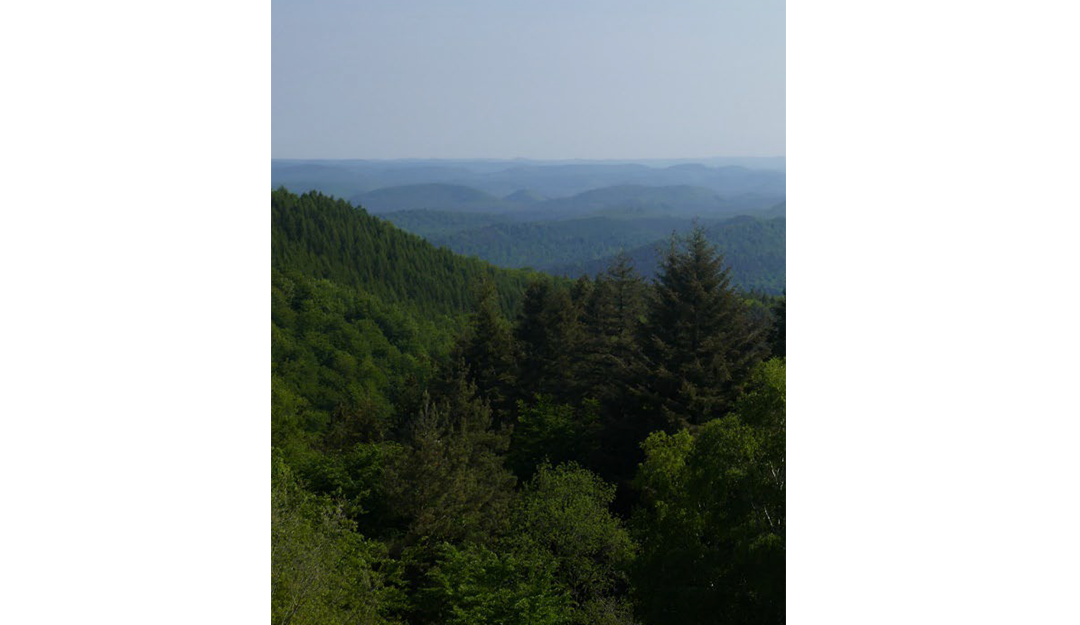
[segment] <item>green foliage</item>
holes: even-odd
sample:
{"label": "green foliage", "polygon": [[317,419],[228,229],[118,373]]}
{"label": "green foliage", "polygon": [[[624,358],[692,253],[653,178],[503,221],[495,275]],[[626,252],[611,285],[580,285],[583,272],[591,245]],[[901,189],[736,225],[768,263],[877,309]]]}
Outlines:
{"label": "green foliage", "polygon": [[479,284],[476,308],[470,317],[468,327],[456,346],[453,363],[465,367],[465,378],[476,387],[478,395],[499,413],[508,411],[511,398],[511,390],[515,385],[515,348],[509,325],[496,308],[495,293],[492,283],[486,281]]}
{"label": "green foliage", "polygon": [[635,272],[628,256],[619,255],[605,273],[598,276],[584,305],[585,337],[582,347],[582,363],[579,369],[579,383],[583,385],[587,394],[609,405],[618,402],[633,375],[633,366],[639,357],[637,333],[644,317],[646,288],[642,280]]}
{"label": "green foliage", "polygon": [[420,214],[412,213],[408,217],[391,214],[386,217],[396,223],[412,225],[411,231],[428,236],[433,243],[444,246],[466,256],[475,256],[504,267],[531,267],[539,269],[551,269],[562,268],[573,262],[583,263],[615,255],[621,251],[635,248],[654,242],[662,233],[689,228],[689,218],[620,219],[608,217],[521,223],[504,222],[483,224],[476,227],[438,234],[431,231],[450,220],[430,214],[424,216],[429,223],[419,223]]}
{"label": "green foliage", "polygon": [[359,443],[349,449],[313,455],[302,464],[298,473],[313,493],[332,497],[341,507],[342,512],[367,535],[383,538],[394,528],[395,512],[390,505],[389,472],[402,461],[406,450],[400,443],[389,441],[376,443]]}
{"label": "green foliage", "polygon": [[776,622],[783,618],[785,369],[783,359],[761,360],[783,340],[783,299],[735,292],[720,259],[700,231],[672,247],[656,285],[638,277],[629,257],[621,257],[602,275],[573,282],[502,270],[438,250],[347,204],[313,194],[298,197],[281,191],[274,193],[275,256],[271,277],[271,411],[273,455],[272,534],[272,617],[274,623],[547,623],[584,624]]}
{"label": "green foliage", "polygon": [[[731,283],[744,291],[755,291],[775,295],[783,293],[786,287],[786,219],[782,217],[767,218],[761,217],[740,216],[703,227],[705,238],[722,253],[731,272]],[[665,242],[654,241],[635,247],[625,247],[624,252],[644,278],[651,280],[659,273],[667,247]],[[593,260],[572,262],[566,261],[554,266],[533,265],[560,275],[595,275],[611,264],[613,257],[607,256]]]}
{"label": "green foliage", "polygon": [[769,342],[771,353],[776,356],[782,357],[786,357],[786,297],[781,297],[772,308],[773,318],[769,336]]}
{"label": "green foliage", "polygon": [[411,424],[408,448],[393,473],[393,504],[408,520],[407,542],[414,544],[422,542],[481,542],[500,534],[504,529],[516,479],[502,464],[509,442],[509,431],[492,428],[491,415],[487,404],[475,396],[475,387],[459,378],[455,389],[439,399],[426,402]]}
{"label": "green foliage", "polygon": [[428,378],[433,368],[433,354],[445,352],[453,337],[453,323],[440,327],[428,321],[420,321],[397,306],[387,305],[374,296],[324,280],[313,280],[296,273],[288,273],[272,272],[272,334],[271,347],[273,442],[279,449],[291,449],[290,458],[307,446],[318,443],[340,448],[362,440],[382,437],[394,424],[396,413],[394,403],[407,381]]}
{"label": "green foliage", "polygon": [[635,515],[634,526],[643,550],[635,565],[635,592],[643,619],[650,622],[709,623],[780,623],[784,616],[784,582],[785,488],[783,447],[784,425],[784,366],[779,360],[761,365],[754,375],[754,390],[738,405],[735,413],[703,425],[695,435],[685,430],[672,435],[656,431],[643,444],[646,454],[637,479],[644,500]]}
{"label": "green foliage", "polygon": [[472,545],[463,549],[446,544],[442,549],[438,563],[429,574],[429,585],[425,591],[426,599],[435,605],[435,622],[451,625],[562,625],[571,623],[571,604],[569,595],[557,585],[554,579],[552,562],[511,553],[493,551],[482,545]]}
{"label": "green foliage", "polygon": [[273,268],[297,270],[309,277],[326,278],[339,285],[360,288],[389,303],[402,303],[427,317],[433,315],[454,315],[467,312],[471,307],[469,286],[488,278],[495,284],[502,310],[510,314],[531,273],[524,271],[500,270],[480,260],[458,256],[448,250],[436,247],[417,236],[406,233],[348,203],[313,192],[298,196],[281,189],[272,193],[272,264]]}
{"label": "green foliage", "polygon": [[553,284],[548,280],[536,280],[529,285],[523,297],[523,301],[514,332],[520,354],[518,361],[518,398],[527,398],[537,394],[548,394],[565,401],[571,397],[574,385],[574,359],[579,349],[581,338],[581,327],[579,321],[579,312],[567,290]]}
{"label": "green foliage", "polygon": [[327,499],[314,496],[301,487],[279,456],[275,455],[272,464],[272,519],[271,528],[272,594],[271,617],[274,624],[326,625],[356,623],[372,625],[395,622],[387,616],[402,597],[394,585],[393,572],[388,573],[386,553],[382,545],[364,538],[336,505]]}
{"label": "green foliage", "polygon": [[673,238],[661,270],[642,330],[642,350],[648,373],[641,400],[663,420],[659,425],[681,427],[690,424],[699,424],[723,414],[741,391],[751,369],[765,354],[763,329],[752,323],[744,304],[730,285],[730,276],[715,248],[708,243],[701,228],[697,228],[686,238]]}
{"label": "green foliage", "polygon": [[[515,549],[529,553],[539,552],[549,555],[556,564],[555,575],[560,584],[569,590],[575,605],[575,623],[592,623],[588,615],[608,614],[608,622],[628,622],[629,610],[618,598],[624,598],[628,585],[627,571],[637,549],[620,521],[609,511],[616,489],[592,473],[570,462],[553,468],[547,464],[539,466],[536,474],[526,486],[514,511]],[[610,621],[618,615],[625,620]]]}
{"label": "green foliage", "polygon": [[509,456],[510,464],[519,478],[525,479],[531,476],[538,465],[547,462],[559,463],[568,461],[589,462],[597,453],[597,435],[600,427],[597,402],[591,400],[583,402],[579,408],[566,404],[557,404],[551,396],[538,395],[532,403],[518,401],[518,414],[513,433]]}

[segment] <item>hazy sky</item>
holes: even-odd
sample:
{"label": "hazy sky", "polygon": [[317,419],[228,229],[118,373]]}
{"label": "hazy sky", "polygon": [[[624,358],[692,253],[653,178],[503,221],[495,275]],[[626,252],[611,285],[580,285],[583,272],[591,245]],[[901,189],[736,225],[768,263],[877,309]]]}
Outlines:
{"label": "hazy sky", "polygon": [[272,0],[272,150],[274,158],[513,158],[658,158],[724,156],[776,156],[784,154],[784,1],[778,0],[302,0]]}

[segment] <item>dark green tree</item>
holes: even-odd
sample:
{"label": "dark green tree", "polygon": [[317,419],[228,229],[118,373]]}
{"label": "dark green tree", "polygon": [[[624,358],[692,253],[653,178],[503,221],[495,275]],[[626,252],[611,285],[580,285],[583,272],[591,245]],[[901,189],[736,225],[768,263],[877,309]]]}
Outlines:
{"label": "dark green tree", "polygon": [[491,549],[483,545],[471,545],[461,548],[444,543],[439,553],[439,559],[428,575],[427,585],[420,600],[429,606],[430,622],[451,625],[565,625],[571,624],[572,608],[570,594],[556,583],[554,574],[555,562],[549,557]]}
{"label": "dark green tree", "polygon": [[622,523],[609,509],[616,489],[595,474],[571,462],[554,467],[544,463],[525,487],[513,514],[514,531],[509,544],[519,553],[546,554],[555,562],[555,579],[570,592],[575,609],[572,622],[587,625],[599,623],[632,624],[632,610],[626,599],[629,586],[628,573],[636,551],[636,546]]}
{"label": "dark green tree", "polygon": [[492,426],[491,413],[487,403],[475,396],[475,386],[459,376],[455,388],[428,402],[411,423],[407,450],[391,475],[393,485],[391,492],[393,505],[408,519],[407,544],[474,541],[487,540],[503,531],[516,479],[502,464],[509,442],[509,430]]}
{"label": "dark green tree", "polygon": [[772,355],[780,357],[786,357],[786,296],[782,296],[775,304],[772,309],[772,323],[769,334],[769,344]]}
{"label": "dark green tree", "polygon": [[751,322],[740,296],[731,288],[729,271],[723,266],[723,259],[709,243],[700,227],[696,227],[686,238],[673,237],[653,291],[641,335],[643,357],[639,398],[649,414],[659,418],[656,427],[674,428],[701,423],[724,414],[741,391],[753,366],[762,359],[766,349],[762,328]]}
{"label": "dark green tree", "polygon": [[271,620],[276,625],[296,624],[300,625],[347,624],[379,625],[393,623],[388,615],[401,600],[394,576],[385,574],[383,565],[387,559],[386,547],[359,534],[340,508],[327,498],[316,496],[304,490],[278,453],[272,458],[271,539]]}
{"label": "dark green tree", "polygon": [[517,399],[529,401],[536,395],[551,395],[559,401],[572,400],[574,390],[575,356],[580,344],[581,334],[578,311],[566,290],[552,285],[549,280],[537,280],[530,283],[524,295],[521,310],[514,331],[520,357],[518,361],[518,388]]}
{"label": "dark green tree", "polygon": [[635,513],[633,523],[642,551],[636,562],[634,592],[641,615],[646,622],[700,624],[721,622],[742,623],[783,623],[785,606],[785,569],[784,364],[774,359],[756,369],[749,393],[737,403],[735,413],[709,422],[692,434],[687,429],[672,435],[656,431],[643,444],[647,456],[637,478],[643,501]]}
{"label": "dark green tree", "polygon": [[453,353],[454,365],[459,366],[464,365],[466,380],[475,385],[478,396],[487,402],[495,412],[495,422],[500,424],[511,410],[511,393],[516,383],[515,374],[515,352],[509,324],[502,315],[497,305],[496,292],[492,283],[486,280],[477,285],[476,308],[470,317],[468,327]]}
{"label": "dark green tree", "polygon": [[557,463],[572,461],[592,465],[598,453],[598,437],[600,425],[599,404],[594,400],[585,400],[577,407],[567,404],[557,404],[551,396],[538,395],[533,403],[519,402],[517,420],[514,427],[508,462],[520,479],[527,479],[532,476],[538,465],[547,462]]}
{"label": "dark green tree", "polygon": [[582,364],[579,369],[579,382],[583,387],[583,395],[598,398],[607,407],[621,402],[633,374],[633,366],[638,357],[637,333],[644,314],[646,289],[643,281],[635,272],[628,256],[621,253],[604,273],[598,277],[584,305],[585,330],[581,353]]}

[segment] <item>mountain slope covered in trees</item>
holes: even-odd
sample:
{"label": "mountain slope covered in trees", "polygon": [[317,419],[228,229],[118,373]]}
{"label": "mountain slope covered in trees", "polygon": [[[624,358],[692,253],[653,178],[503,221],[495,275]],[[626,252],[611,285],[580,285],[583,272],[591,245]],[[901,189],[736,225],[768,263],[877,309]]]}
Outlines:
{"label": "mountain slope covered in trees", "polygon": [[321,195],[272,194],[272,622],[279,624],[630,624],[781,623],[784,615],[784,413],[783,300],[752,299],[732,287],[731,277],[700,228],[674,243],[661,259],[654,283],[643,281],[623,255],[596,277],[569,281],[533,272],[505,270],[440,249],[350,205]]}
{"label": "mountain slope covered in trees", "polygon": [[[786,276],[786,220],[783,216],[766,219],[741,216],[724,221],[703,226],[703,234],[718,250],[731,270],[733,283],[741,289],[775,295],[785,292]],[[637,270],[648,280],[656,276],[671,240],[665,239],[636,247],[625,252]],[[554,274],[575,277],[585,275],[593,276],[603,271],[613,260],[612,256],[540,267]]]}
{"label": "mountain slope covered in trees", "polygon": [[[474,256],[504,267],[530,267],[560,275],[575,277],[586,275],[594,276],[605,269],[619,252],[628,254],[638,269],[650,280],[655,274],[661,254],[673,233],[685,233],[691,229],[696,220],[676,217],[648,217],[632,218],[598,217],[536,222],[519,222],[504,215],[460,213],[433,211],[403,211],[386,214],[385,218],[406,230],[417,233],[433,243],[467,256]],[[773,294],[783,293],[785,286],[786,221],[782,216],[769,219],[740,216],[722,220],[699,220],[709,240],[718,246],[732,270],[734,284],[739,288]]]}
{"label": "mountain slope covered in trees", "polygon": [[508,310],[529,279],[530,272],[501,270],[485,262],[460,256],[446,250],[437,248],[421,238],[402,231],[391,224],[349,204],[314,192],[298,196],[282,189],[272,193],[272,266],[280,270],[298,270],[309,276],[329,279],[336,284],[361,288],[390,302],[422,303],[426,310],[441,313],[459,313],[467,311],[471,304],[469,285],[482,279],[492,280],[499,294],[499,302]]}
{"label": "mountain slope covered in trees", "polygon": [[[684,218],[660,218],[618,219],[607,217],[588,218],[557,221],[518,223],[494,223],[442,235],[434,234],[427,237],[431,242],[448,248],[459,254],[478,257],[503,267],[530,267],[544,269],[566,263],[570,259],[594,260],[615,254],[656,240],[657,233],[684,232],[692,226],[692,220]],[[395,213],[386,217],[395,222]]]}

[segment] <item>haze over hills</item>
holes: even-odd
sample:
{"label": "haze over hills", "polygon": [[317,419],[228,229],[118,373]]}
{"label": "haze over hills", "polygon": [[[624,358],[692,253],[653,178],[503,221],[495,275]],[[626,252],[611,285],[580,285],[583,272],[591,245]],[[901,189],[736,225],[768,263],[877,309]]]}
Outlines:
{"label": "haze over hills", "polygon": [[516,208],[517,203],[511,200],[506,200],[467,186],[443,183],[424,183],[420,184],[386,187],[353,196],[350,201],[360,204],[373,214],[404,210],[427,209],[436,209],[455,212],[494,212]]}
{"label": "haze over hills", "polygon": [[[547,198],[567,197],[597,188],[622,185],[669,186],[685,185],[705,187],[722,196],[751,194],[776,197],[784,196],[785,176],[782,159],[761,159],[765,167],[747,167],[756,159],[730,159],[722,164],[712,164],[708,161],[541,161],[453,160],[358,161],[348,160],[315,161],[311,160],[273,160],[271,164],[272,187],[284,186],[294,191],[316,190],[347,199],[382,188],[417,184],[440,183],[467,186],[502,198],[525,188]],[[439,208],[434,206],[413,206],[412,208]]]}
{"label": "haze over hills", "polygon": [[621,185],[592,189],[569,197],[542,199],[538,194],[527,191],[518,191],[503,198],[469,187],[444,183],[427,183],[383,188],[348,198],[354,203],[363,205],[371,214],[384,214],[410,210],[433,210],[451,212],[502,214],[508,220],[526,221],[577,218],[596,215],[639,217],[672,216],[711,218],[739,214],[755,214],[775,205],[780,197],[749,194],[722,197],[708,188],[683,185],[669,186]]}
{"label": "haze over hills", "polygon": [[345,199],[434,244],[508,268],[529,268],[572,276],[592,275],[604,269],[619,252],[627,252],[645,277],[652,279],[658,250],[674,233],[688,233],[694,220],[706,227],[709,238],[727,257],[736,286],[772,294],[784,292],[784,218],[786,214],[784,158],[771,159],[723,159],[648,161],[413,160],[383,161],[273,160],[271,184],[297,192],[313,190]]}
{"label": "haze over hills", "polygon": [[[783,216],[767,219],[739,216],[717,223],[703,224],[706,237],[723,257],[726,265],[731,268],[733,283],[743,289],[779,296],[785,292],[786,256],[786,220]],[[637,272],[648,280],[652,280],[658,271],[660,260],[670,241],[659,240],[624,251]],[[538,267],[552,274],[570,277],[594,276],[606,270],[614,261],[614,254],[587,260]]]}

